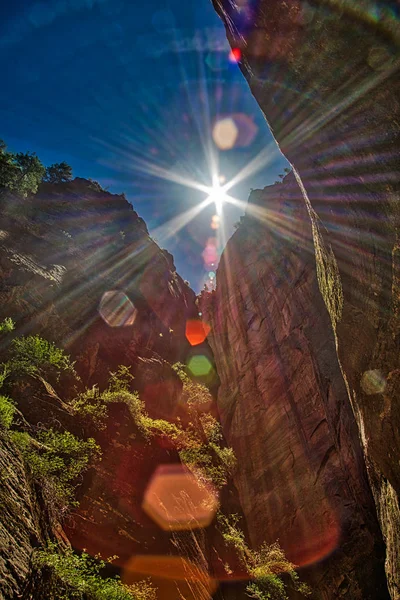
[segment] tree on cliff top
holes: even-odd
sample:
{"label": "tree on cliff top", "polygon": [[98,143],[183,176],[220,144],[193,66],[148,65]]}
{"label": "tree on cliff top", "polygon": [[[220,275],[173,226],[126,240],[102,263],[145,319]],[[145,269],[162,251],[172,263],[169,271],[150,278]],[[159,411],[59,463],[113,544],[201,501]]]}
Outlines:
{"label": "tree on cliff top", "polygon": [[0,187],[7,188],[25,197],[36,192],[41,181],[45,173],[45,168],[35,153],[28,152],[26,153],[12,153],[7,150],[7,147],[3,140],[0,140]]}
{"label": "tree on cliff top", "polygon": [[54,184],[63,183],[68,182],[72,180],[72,167],[64,161],[60,163],[55,163],[46,168],[45,174],[42,181]]}

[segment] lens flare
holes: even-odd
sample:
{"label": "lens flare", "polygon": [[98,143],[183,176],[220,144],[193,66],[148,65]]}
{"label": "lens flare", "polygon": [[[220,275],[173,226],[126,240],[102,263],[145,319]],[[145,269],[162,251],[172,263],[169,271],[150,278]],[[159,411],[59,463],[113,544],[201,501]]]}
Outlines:
{"label": "lens flare", "polygon": [[214,202],[216,209],[217,216],[222,214],[223,204],[229,199],[223,187],[222,188],[219,181],[219,177],[213,176],[213,185],[210,189],[210,193],[208,199],[209,202]]}
{"label": "lens flare", "polygon": [[242,54],[240,48],[236,48],[233,48],[229,54],[229,61],[233,63],[237,63],[240,62]]}
{"label": "lens flare", "polygon": [[202,481],[187,468],[180,464],[173,465],[160,465],[156,470],[145,493],[142,508],[161,528],[167,531],[181,531],[207,527],[212,522],[219,505],[218,492],[209,484]]}
{"label": "lens flare", "polygon": [[186,322],[186,337],[192,346],[199,345],[205,341],[210,331],[210,326],[206,323],[200,320],[192,319]]}

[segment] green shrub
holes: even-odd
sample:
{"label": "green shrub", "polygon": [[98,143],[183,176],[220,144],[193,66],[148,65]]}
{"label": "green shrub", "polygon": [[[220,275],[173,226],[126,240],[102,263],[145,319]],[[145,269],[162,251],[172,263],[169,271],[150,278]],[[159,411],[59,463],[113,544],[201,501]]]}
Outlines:
{"label": "green shrub", "polygon": [[215,444],[219,444],[222,442],[223,438],[221,425],[213,415],[207,412],[199,414],[199,419],[204,432],[209,442]]}
{"label": "green shrub", "polygon": [[129,392],[130,384],[133,378],[128,367],[120,365],[115,373],[111,371],[108,388],[102,393],[96,385],[80,394],[73,400],[72,405],[76,415],[80,416],[86,424],[93,427],[98,430],[103,430],[106,426],[108,414],[108,405],[112,403],[121,402],[126,403],[134,420],[140,427],[141,416],[144,411],[144,406],[136,392]]}
{"label": "green shrub", "polygon": [[283,581],[274,575],[267,575],[262,582],[257,581],[257,583],[253,582],[247,585],[246,590],[248,597],[257,600],[288,600],[288,598]]}
{"label": "green shrub", "polygon": [[7,317],[0,324],[0,333],[8,333],[14,330],[15,326],[14,322],[11,318]]}
{"label": "green shrub", "polygon": [[8,429],[11,427],[13,420],[15,412],[15,406],[11,399],[4,395],[0,395],[0,424],[3,428]]}
{"label": "green shrub", "polygon": [[175,372],[177,373],[183,384],[183,390],[182,399],[186,402],[189,407],[201,408],[201,406],[209,406],[212,402],[212,397],[207,387],[204,385],[193,380],[187,375],[185,366],[181,363],[175,363],[172,367]]}
{"label": "green shrub", "polygon": [[150,417],[144,412],[140,415],[139,427],[146,437],[150,437],[153,435],[164,435],[170,439],[176,446],[178,448],[185,444],[185,432],[177,425],[163,419],[154,419]]}
{"label": "green shrub", "polygon": [[280,577],[281,574],[286,574],[289,578],[293,588],[304,596],[310,595],[311,591],[307,585],[300,582],[294,566],[285,556],[284,552],[277,542],[270,545],[263,543],[259,550],[253,550],[247,545],[243,531],[238,526],[239,519],[238,515],[225,516],[221,512],[217,516],[220,531],[227,545],[233,547],[243,566],[254,581],[249,584],[246,589],[248,597],[258,600],[287,600],[286,586]]}
{"label": "green shrub", "polygon": [[[48,567],[52,568],[63,584],[71,588],[68,592],[59,596],[60,600],[82,600],[86,598],[90,600],[156,600],[156,591],[146,580],[133,585],[124,585],[119,578],[101,577],[101,572],[105,567],[107,563],[97,557],[93,558],[84,552],[80,556],[70,549],[60,550],[55,543],[49,543],[46,549],[36,551],[33,558],[34,567]],[[117,557],[113,557],[106,562],[110,562]]]}
{"label": "green shrub", "polygon": [[190,381],[190,379],[186,372],[186,368],[184,364],[179,362],[176,363],[172,365],[172,369],[176,372],[183,383],[187,382],[185,381]]}
{"label": "green shrub", "polygon": [[0,364],[0,389],[4,385],[6,378],[10,375],[11,371],[9,366],[10,365],[2,363],[4,364]]}
{"label": "green shrub", "polygon": [[217,488],[221,488],[226,484],[236,462],[235,456],[231,448],[220,448],[214,444],[206,443],[200,443],[198,440],[194,441],[185,440],[186,444],[179,449],[179,455],[181,460],[188,468],[196,471],[198,475],[202,474],[205,479],[213,483]]}
{"label": "green shrub", "polygon": [[61,372],[68,372],[75,375],[73,366],[68,355],[53,343],[46,340],[37,335],[17,337],[11,342],[10,357],[8,364],[10,370],[13,375],[21,376],[26,375],[41,375],[45,377],[49,375],[54,375],[58,381]]}
{"label": "green shrub", "polygon": [[251,561],[251,552],[246,543],[244,533],[238,526],[240,518],[237,514],[232,514],[228,517],[222,513],[217,513],[217,520],[220,531],[227,545],[234,548],[243,565],[248,569],[248,562]]}
{"label": "green shrub", "polygon": [[108,409],[97,386],[93,386],[93,387],[78,395],[79,396],[72,401],[72,406],[75,414],[82,419],[85,424],[98,430],[103,430],[105,427],[108,414]]}
{"label": "green shrub", "polygon": [[144,403],[141,401],[137,392],[130,392],[126,390],[122,389],[118,391],[112,391],[109,389],[102,393],[101,397],[106,404],[119,403],[117,402],[125,403],[128,407],[132,417],[135,423],[140,427],[141,418],[144,412]]}
{"label": "green shrub", "polygon": [[127,391],[129,390],[131,382],[134,378],[130,372],[130,368],[123,365],[119,365],[117,371],[110,373],[109,384],[108,389],[112,392],[116,392],[124,390]]}
{"label": "green shrub", "polygon": [[19,448],[34,479],[40,483],[50,496],[54,495],[53,500],[60,506],[64,507],[74,503],[74,484],[78,476],[90,467],[89,462],[100,458],[100,449],[92,438],[85,441],[78,438],[68,431],[61,433],[50,429],[40,431],[35,439],[25,432],[12,432],[12,438]]}

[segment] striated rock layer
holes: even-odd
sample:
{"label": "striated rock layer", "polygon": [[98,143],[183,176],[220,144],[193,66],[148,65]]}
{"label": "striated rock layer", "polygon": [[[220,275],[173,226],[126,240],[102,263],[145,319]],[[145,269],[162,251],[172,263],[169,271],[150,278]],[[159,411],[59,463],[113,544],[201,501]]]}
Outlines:
{"label": "striated rock layer", "polygon": [[[399,137],[400,129],[399,24],[397,3],[365,0],[355,3],[348,0],[324,0],[284,2],[280,0],[261,0],[255,3],[238,3],[227,0],[212,0],[224,23],[230,43],[241,50],[240,67],[282,151],[292,164],[311,223],[319,288],[328,310],[337,351],[332,347],[329,362],[338,359],[347,390],[348,402],[355,416],[369,478],[386,547],[386,573],[392,598],[400,598],[399,542],[400,534],[399,500],[400,484],[399,446],[400,416],[398,399],[400,393],[399,246]],[[319,313],[317,296],[313,296],[312,313]],[[319,354],[313,341],[310,352]]]}

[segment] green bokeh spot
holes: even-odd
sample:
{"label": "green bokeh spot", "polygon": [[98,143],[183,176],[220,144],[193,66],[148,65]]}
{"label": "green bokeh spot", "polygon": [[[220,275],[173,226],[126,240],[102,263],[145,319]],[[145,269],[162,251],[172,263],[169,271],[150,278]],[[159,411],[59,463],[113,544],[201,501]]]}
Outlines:
{"label": "green bokeh spot", "polygon": [[189,369],[194,376],[204,376],[209,374],[212,368],[212,364],[206,356],[202,355],[195,355],[190,358],[187,364]]}

